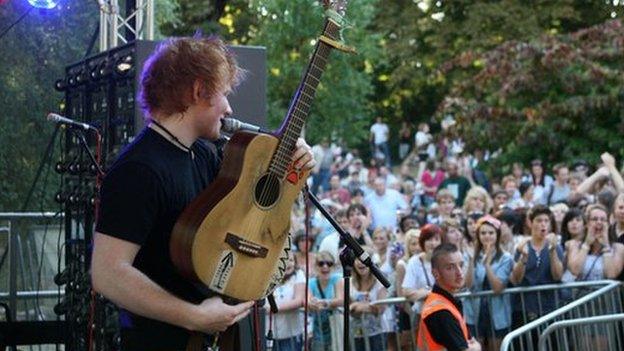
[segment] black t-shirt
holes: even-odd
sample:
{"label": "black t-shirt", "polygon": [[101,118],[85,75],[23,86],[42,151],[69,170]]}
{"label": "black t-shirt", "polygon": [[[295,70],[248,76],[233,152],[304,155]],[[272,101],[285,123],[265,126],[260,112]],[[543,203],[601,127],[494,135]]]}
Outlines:
{"label": "black t-shirt", "polygon": [[[442,345],[449,351],[464,350],[468,348],[468,345],[462,331],[460,324],[450,311],[446,310],[440,310],[442,311],[435,312],[425,318],[424,321],[433,339],[438,343]],[[446,291],[434,284],[433,290],[431,291],[442,295],[452,302],[459,311],[463,311],[462,303]]]}
{"label": "black t-shirt", "polygon": [[[145,128],[132,144],[127,147],[107,173],[102,185],[98,221],[96,230],[101,233],[141,245],[133,265],[156,283],[173,294],[187,301],[198,303],[205,297],[187,281],[178,274],[171,261],[169,250],[170,235],[174,224],[185,207],[215,178],[220,165],[220,161],[213,146],[203,141],[197,141],[191,147],[194,157],[190,153],[179,148],[150,128]],[[122,346],[124,350],[184,349],[189,335],[187,331],[181,328],[135,315],[122,309],[120,319],[122,330]]]}

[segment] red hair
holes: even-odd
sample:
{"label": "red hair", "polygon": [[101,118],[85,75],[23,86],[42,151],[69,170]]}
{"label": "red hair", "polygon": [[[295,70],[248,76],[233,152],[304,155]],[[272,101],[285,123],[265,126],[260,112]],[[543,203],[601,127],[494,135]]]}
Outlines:
{"label": "red hair", "polygon": [[233,54],[228,49],[222,40],[215,36],[203,38],[197,37],[174,38],[163,42],[147,60],[142,72],[140,82],[140,90],[138,98],[141,106],[147,115],[153,118],[155,113],[166,115],[184,112],[193,102],[193,84],[198,80],[203,83],[202,90],[204,97],[209,98],[220,89],[236,86],[242,78],[243,72],[238,66]]}
{"label": "red hair", "polygon": [[428,224],[424,226],[421,229],[419,240],[419,245],[424,252],[425,248],[425,242],[429,240],[436,235],[441,237],[442,231],[442,229],[438,226],[434,224]]}

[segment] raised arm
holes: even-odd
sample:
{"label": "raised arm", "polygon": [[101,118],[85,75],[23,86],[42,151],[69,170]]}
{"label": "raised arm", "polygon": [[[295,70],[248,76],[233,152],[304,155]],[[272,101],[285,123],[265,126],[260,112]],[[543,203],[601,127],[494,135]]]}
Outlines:
{"label": "raised arm", "polygon": [[577,193],[586,194],[590,191],[594,184],[603,177],[610,176],[609,168],[605,167],[602,167],[597,170],[580,184],[579,185],[576,191]]}
{"label": "raised arm", "polygon": [[613,182],[615,187],[618,192],[624,192],[624,180],[621,175],[616,166],[615,159],[610,153],[606,152],[601,155],[601,159],[609,171],[609,174]]}

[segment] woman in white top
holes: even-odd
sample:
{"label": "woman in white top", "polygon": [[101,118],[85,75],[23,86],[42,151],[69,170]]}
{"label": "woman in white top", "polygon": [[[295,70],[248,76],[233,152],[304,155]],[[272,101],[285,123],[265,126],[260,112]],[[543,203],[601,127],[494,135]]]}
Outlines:
{"label": "woman in white top", "polygon": [[[416,256],[421,253],[421,248],[419,243],[420,229],[409,229],[405,234],[404,242],[405,244],[405,253],[401,259],[397,263],[395,284],[397,296],[404,296],[402,286],[405,276],[408,262],[411,257]],[[400,334],[400,350],[406,349],[410,348],[412,326],[411,328],[410,313],[410,303],[401,305],[398,317],[398,327]]]}
{"label": "woman in white top", "polygon": [[[568,260],[568,267],[571,273],[576,276],[578,280],[584,281],[605,279],[613,279],[619,275],[622,270],[624,263],[624,245],[617,243],[614,235],[609,235],[608,226],[609,226],[607,209],[603,206],[599,204],[588,205],[585,214],[587,226],[587,232],[581,244],[571,245]],[[596,334],[591,336],[592,349],[599,350],[603,350],[607,349],[607,340],[604,330],[598,329]]]}
{"label": "woman in white top", "polygon": [[372,274],[369,268],[358,260],[355,260],[350,292],[351,302],[350,306],[351,318],[351,334],[354,338],[354,346],[356,351],[373,350],[380,350],[382,351],[386,349],[383,335],[384,331],[382,327],[382,315],[385,309],[384,305],[373,305],[370,303],[387,297],[387,291],[381,284]]}
{"label": "woman in white top", "polygon": [[[303,317],[299,311],[303,304],[305,297],[305,274],[300,270],[295,268],[294,254],[290,251],[284,276],[281,284],[274,290],[273,295],[279,311],[275,314],[271,313],[267,314],[268,319],[266,325],[273,332],[274,344],[273,349],[277,351],[297,351],[302,350],[303,342],[304,325]],[[268,303],[266,307],[268,310]]]}
{"label": "woman in white top", "polygon": [[607,209],[603,206],[598,204],[589,205],[585,212],[587,225],[587,232],[581,245],[571,245],[569,254],[568,265],[569,270],[573,275],[577,276],[577,280],[586,280],[613,279],[619,275],[623,268],[624,262],[624,245],[616,242],[614,236],[609,234],[608,228],[609,224],[608,219],[609,217]]}
{"label": "woman in white top", "polygon": [[[387,294],[390,298],[396,296],[396,273],[397,263],[402,255],[403,248],[401,244],[396,242],[390,245],[393,236],[392,229],[384,227],[377,227],[373,234],[373,240],[375,248],[374,260],[380,263],[380,269],[386,276],[392,284]],[[396,325],[397,327],[396,316],[397,312],[393,306],[389,306],[382,315],[382,328],[388,342],[388,350],[396,350]]]}
{"label": "woman in white top", "polygon": [[419,241],[420,246],[423,251],[421,254],[412,257],[408,262],[405,277],[402,284],[402,296],[415,304],[411,308],[416,314],[420,314],[423,301],[430,292],[435,282],[435,280],[431,272],[431,257],[434,249],[440,245],[442,231],[440,227],[434,224],[426,224],[421,230]]}

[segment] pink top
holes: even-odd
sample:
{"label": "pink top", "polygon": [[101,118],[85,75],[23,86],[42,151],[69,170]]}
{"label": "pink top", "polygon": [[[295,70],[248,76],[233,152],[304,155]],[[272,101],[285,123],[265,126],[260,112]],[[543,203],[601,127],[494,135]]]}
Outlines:
{"label": "pink top", "polygon": [[443,172],[439,169],[435,171],[435,175],[432,175],[428,169],[424,171],[421,177],[421,181],[426,188],[436,188],[432,191],[425,191],[426,194],[430,196],[435,196],[438,187],[443,181],[445,176]]}

